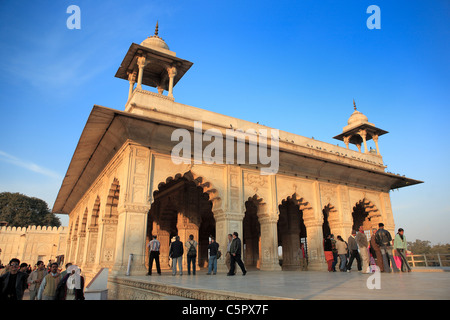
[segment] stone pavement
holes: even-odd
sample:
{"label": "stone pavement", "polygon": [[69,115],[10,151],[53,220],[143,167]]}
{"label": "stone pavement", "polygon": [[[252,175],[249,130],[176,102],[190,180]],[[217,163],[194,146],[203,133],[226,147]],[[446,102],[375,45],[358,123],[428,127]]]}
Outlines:
{"label": "stone pavement", "polygon": [[[413,273],[378,273],[379,277],[373,275],[353,271],[349,273],[335,272],[309,271],[305,272],[285,271],[272,272],[251,270],[243,277],[240,271],[233,277],[227,277],[226,274],[208,275],[202,270],[195,276],[186,274],[173,276],[169,273],[164,273],[161,277],[156,274],[150,276],[130,276],[125,278],[135,281],[156,283],[161,285],[174,286],[190,290],[198,290],[216,292],[232,292],[244,298],[264,300],[269,299],[291,299],[312,300],[329,299],[327,300],[346,299],[387,300],[450,300],[450,272],[434,269],[435,272],[425,272],[430,270],[416,268]],[[373,289],[368,288],[368,277],[372,277],[369,284]],[[375,287],[379,283],[379,290]]]}
{"label": "stone pavement", "polygon": [[[300,272],[290,271],[270,272],[251,270],[243,277],[239,270],[235,277],[227,277],[226,274],[208,275],[202,270],[198,272],[196,276],[184,274],[183,276],[172,276],[170,272],[164,273],[161,277],[156,274],[149,276],[135,276],[123,277],[134,281],[149,282],[164,285],[175,286],[187,289],[231,293],[235,294],[241,298],[257,299],[261,300],[280,299],[313,300],[350,300],[354,299],[363,300],[450,300],[450,273],[450,269],[415,268],[413,272],[394,274],[381,273],[379,280],[380,288],[368,289],[367,280],[371,275],[353,271],[349,273],[333,272],[334,273],[314,271]],[[24,301],[29,299],[28,290],[25,290]],[[168,296],[168,299],[183,299],[183,297]],[[374,278],[371,285],[375,284]]]}

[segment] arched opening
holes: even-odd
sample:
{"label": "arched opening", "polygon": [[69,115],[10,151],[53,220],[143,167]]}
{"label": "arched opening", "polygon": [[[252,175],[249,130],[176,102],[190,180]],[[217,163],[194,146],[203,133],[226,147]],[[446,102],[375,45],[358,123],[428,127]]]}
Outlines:
{"label": "arched opening", "polygon": [[329,218],[331,209],[331,205],[327,204],[322,211],[323,215],[323,226],[322,224],[323,237],[326,238],[327,236],[327,235],[331,234],[331,231],[329,222]]}
{"label": "arched opening", "polygon": [[[169,269],[169,255],[170,244],[174,236],[179,236],[184,245],[191,234],[194,236],[194,240],[198,242],[197,253],[197,260],[196,262],[199,267],[207,267],[208,259],[208,248],[210,238],[216,236],[215,221],[212,209],[212,203],[209,199],[209,194],[204,190],[205,186],[202,182],[201,178],[194,179],[190,172],[183,175],[178,174],[173,178],[168,178],[165,183],[160,183],[157,190],[153,193],[154,200],[149,211],[148,222],[147,241],[151,240],[152,235],[156,235],[161,244],[160,251],[160,257],[161,269]],[[183,264],[186,265],[186,259],[183,259]],[[145,262],[148,263],[148,257]]]}
{"label": "arched opening", "polygon": [[119,199],[120,189],[119,181],[115,178],[114,180],[109,191],[106,204],[105,213],[104,217],[107,218],[117,218],[118,216],[118,211],[117,211]]}
{"label": "arched opening", "polygon": [[279,205],[279,218],[277,227],[278,229],[278,246],[281,247],[282,256],[280,260],[282,270],[300,270],[301,267],[300,262],[300,246],[302,242],[306,252],[307,248],[307,236],[306,227],[303,220],[303,211],[299,208],[305,203],[302,203],[302,199],[298,200],[294,198],[288,197],[287,199],[282,201],[281,205]]}
{"label": "arched opening", "polygon": [[358,202],[353,208],[352,216],[353,220],[352,230],[358,231],[360,226],[363,226],[364,231],[368,237],[370,237],[372,228],[378,228],[378,217],[380,216],[376,207],[369,201],[363,199]]}
{"label": "arched opening", "polygon": [[246,267],[254,267],[260,269],[261,265],[261,229],[257,214],[258,212],[258,200],[254,197],[249,199],[245,203],[245,209],[246,207],[245,215],[243,221],[243,236],[244,256],[243,254],[244,262]]}
{"label": "arched opening", "polygon": [[91,267],[95,261],[96,255],[96,250],[98,238],[98,227],[100,211],[100,200],[99,196],[97,196],[92,209],[90,220],[87,231],[87,242],[88,240],[86,256],[85,267]]}
{"label": "arched opening", "polygon": [[120,185],[118,180],[115,177],[109,190],[105,206],[105,212],[101,218],[101,222],[104,226],[102,237],[101,247],[100,254],[100,266],[105,267],[112,268],[115,260],[116,244],[117,233],[118,217],[118,211],[117,209],[119,200],[120,190]]}
{"label": "arched opening", "polygon": [[99,216],[100,208],[100,200],[99,196],[97,196],[92,210],[90,222],[89,228],[98,227]]}

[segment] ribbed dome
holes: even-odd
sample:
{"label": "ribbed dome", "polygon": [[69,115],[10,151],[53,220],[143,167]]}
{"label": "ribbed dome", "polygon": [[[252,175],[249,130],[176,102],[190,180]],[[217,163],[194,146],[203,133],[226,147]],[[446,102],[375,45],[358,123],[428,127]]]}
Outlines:
{"label": "ribbed dome", "polygon": [[162,48],[168,50],[170,50],[168,46],[163,39],[156,35],[149,37],[142,42],[141,45],[150,48]]}
{"label": "ribbed dome", "polygon": [[365,115],[358,111],[357,112],[355,101],[353,100],[354,111],[348,120],[348,126],[352,126],[356,124],[366,123],[370,123],[368,121],[368,119]]}
{"label": "ribbed dome", "polygon": [[356,110],[352,113],[352,114],[348,120],[348,125],[352,125],[358,123],[368,123],[368,119],[365,115],[360,112]]}
{"label": "ribbed dome", "polygon": [[163,39],[158,36],[158,23],[157,21],[155,29],[155,33],[153,36],[149,37],[142,42],[141,45],[147,47],[147,48],[156,49],[161,48],[166,50],[170,50],[168,46]]}

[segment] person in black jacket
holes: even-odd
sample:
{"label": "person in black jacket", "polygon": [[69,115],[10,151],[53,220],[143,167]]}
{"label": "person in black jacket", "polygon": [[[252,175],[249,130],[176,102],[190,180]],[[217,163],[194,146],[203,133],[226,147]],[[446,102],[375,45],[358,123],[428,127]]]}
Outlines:
{"label": "person in black jacket", "polygon": [[234,232],[233,235],[233,239],[230,247],[231,261],[231,266],[229,271],[226,276],[234,276],[235,274],[235,263],[237,263],[241,269],[243,273],[244,277],[245,276],[247,272],[243,263],[241,259],[241,241],[238,236],[238,232]]}
{"label": "person in black jacket", "polygon": [[180,272],[180,276],[182,276],[182,260],[184,251],[183,247],[183,243],[180,241],[180,237],[176,236],[175,241],[171,243],[170,249],[169,252],[169,257],[172,258],[172,275],[175,276],[177,271],[177,263]]}
{"label": "person in black jacket", "polygon": [[358,247],[357,243],[355,239],[356,235],[356,230],[352,230],[352,234],[351,235],[348,239],[348,247],[349,255],[350,255],[346,268],[348,273],[349,272],[351,271],[351,267],[354,260],[356,257],[357,263],[357,267],[360,272],[362,269],[362,265],[360,256],[358,251]]}
{"label": "person in black jacket", "polygon": [[10,259],[9,265],[10,267],[9,272],[7,272],[0,277],[0,300],[22,300],[23,298],[24,292],[28,285],[27,282],[28,275],[25,273],[19,271],[20,260],[16,258]]}
{"label": "person in black jacket", "polygon": [[219,246],[220,245],[216,242],[214,237],[211,237],[211,241],[209,245],[208,246],[209,253],[208,272],[207,274],[210,275],[212,271],[215,276],[217,272],[217,257]]}
{"label": "person in black jacket", "polygon": [[375,235],[375,242],[379,245],[380,249],[383,259],[383,263],[385,272],[392,272],[390,265],[391,261],[392,269],[396,272],[401,272],[397,267],[393,256],[391,243],[392,239],[391,235],[388,231],[384,229],[384,224],[379,222],[379,228]]}

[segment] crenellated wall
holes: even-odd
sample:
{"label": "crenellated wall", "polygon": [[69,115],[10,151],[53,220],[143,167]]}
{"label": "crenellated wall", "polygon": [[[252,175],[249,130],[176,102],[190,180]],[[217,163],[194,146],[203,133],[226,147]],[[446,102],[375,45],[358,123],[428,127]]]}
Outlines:
{"label": "crenellated wall", "polygon": [[0,227],[0,250],[1,248],[0,259],[4,266],[9,263],[10,259],[17,258],[22,262],[30,264],[34,266],[38,260],[42,260],[46,265],[49,260],[56,261],[56,257],[60,255],[65,255],[66,251],[68,227],[58,227],[34,226],[24,227]]}

